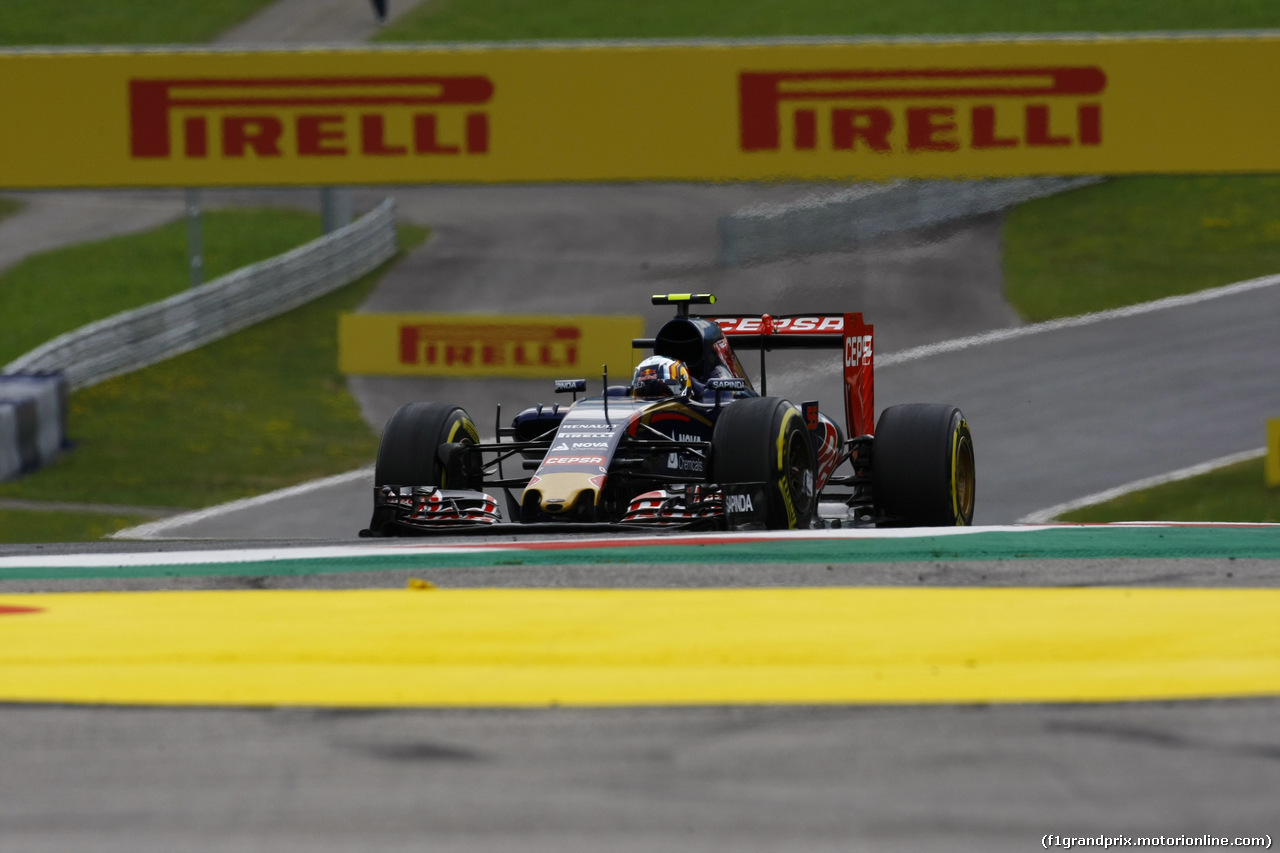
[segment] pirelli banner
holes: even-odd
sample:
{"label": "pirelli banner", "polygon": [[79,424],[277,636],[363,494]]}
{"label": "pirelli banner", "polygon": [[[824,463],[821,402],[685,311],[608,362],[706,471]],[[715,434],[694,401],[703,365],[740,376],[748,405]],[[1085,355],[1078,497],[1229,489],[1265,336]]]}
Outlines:
{"label": "pirelli banner", "polygon": [[611,375],[629,378],[635,361],[631,342],[645,333],[642,316],[516,316],[358,313],[342,315],[339,320],[339,371],[349,375],[546,378],[589,378],[600,375],[602,365],[608,365]]}
{"label": "pirelli banner", "polygon": [[658,43],[248,51],[0,52],[0,188],[572,181],[841,179],[1096,174],[1280,171],[1280,33],[1187,36],[922,41]]}

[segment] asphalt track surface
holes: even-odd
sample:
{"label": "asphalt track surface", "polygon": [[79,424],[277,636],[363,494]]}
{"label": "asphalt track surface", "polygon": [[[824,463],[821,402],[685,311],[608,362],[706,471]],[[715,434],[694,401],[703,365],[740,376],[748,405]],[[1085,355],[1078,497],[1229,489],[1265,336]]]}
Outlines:
{"label": "asphalt track surface", "polygon": [[[763,706],[419,710],[6,706],[0,709],[0,851],[343,850],[1027,850],[1045,835],[1276,835],[1280,767],[1280,701],[1259,697],[1207,701],[923,706]],[[882,360],[917,346],[1016,325],[999,295],[997,219],[885,240],[865,251],[727,270],[714,264],[714,218],[748,204],[789,200],[809,188],[629,187],[395,189],[404,216],[436,227],[436,237],[388,276],[366,310],[563,311],[603,310],[662,317],[642,304],[652,291],[711,290],[727,310],[860,309],[875,323]],[[1062,500],[1262,445],[1262,421],[1275,415],[1277,290],[1265,290],[881,366],[878,401],[945,400],[962,405],[975,429],[979,466],[979,522],[1006,522]],[[325,588],[395,588],[424,573],[439,585],[506,587],[1090,586],[1280,588],[1277,560],[1186,555],[1139,559],[1038,557],[967,561],[937,558],[827,566],[782,564],[547,565],[317,575],[0,582],[0,595],[39,590]],[[342,542],[364,522],[369,490],[356,477],[326,492],[208,519],[175,534],[212,540],[0,548],[0,554],[164,550]],[[439,399],[463,404],[484,424],[486,407],[546,399],[541,384],[362,380],[351,384],[372,424],[407,399]],[[126,206],[109,194],[67,193],[70,204],[27,233],[30,246],[56,226],[74,238],[67,210],[98,211],[100,229],[143,228],[181,213],[179,197],[135,192]],[[825,366],[777,360],[774,393],[836,400]]]}

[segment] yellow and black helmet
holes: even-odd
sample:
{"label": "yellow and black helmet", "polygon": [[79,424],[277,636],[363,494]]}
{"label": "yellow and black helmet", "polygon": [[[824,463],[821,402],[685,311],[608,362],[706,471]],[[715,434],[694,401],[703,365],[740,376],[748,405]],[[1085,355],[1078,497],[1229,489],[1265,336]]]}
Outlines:
{"label": "yellow and black helmet", "polygon": [[692,389],[692,383],[689,371],[683,362],[663,356],[650,356],[639,364],[633,376],[632,393],[637,398],[656,398],[672,396],[688,396]]}

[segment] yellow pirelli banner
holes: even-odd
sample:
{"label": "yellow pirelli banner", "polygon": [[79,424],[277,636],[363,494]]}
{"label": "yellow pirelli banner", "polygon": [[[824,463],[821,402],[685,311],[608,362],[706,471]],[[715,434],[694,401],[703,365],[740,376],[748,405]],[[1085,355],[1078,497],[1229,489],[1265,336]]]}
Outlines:
{"label": "yellow pirelli banner", "polygon": [[600,375],[602,365],[608,365],[611,375],[630,377],[635,358],[631,345],[633,339],[644,334],[644,320],[638,316],[525,316],[352,313],[339,317],[339,370],[349,375],[549,378],[589,378]]}
{"label": "yellow pirelli banner", "polygon": [[580,44],[275,50],[9,51],[0,54],[0,188],[661,180],[696,181],[1280,171],[1280,32],[1165,36],[855,41]]}

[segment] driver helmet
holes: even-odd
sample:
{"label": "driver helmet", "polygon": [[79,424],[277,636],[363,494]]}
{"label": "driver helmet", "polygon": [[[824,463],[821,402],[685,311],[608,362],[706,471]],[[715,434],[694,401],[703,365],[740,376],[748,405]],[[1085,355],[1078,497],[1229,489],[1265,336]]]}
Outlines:
{"label": "driver helmet", "polygon": [[652,356],[643,360],[637,367],[634,373],[632,387],[634,396],[640,398],[655,398],[671,396],[686,396],[692,391],[692,383],[688,369],[681,361],[663,356]]}

